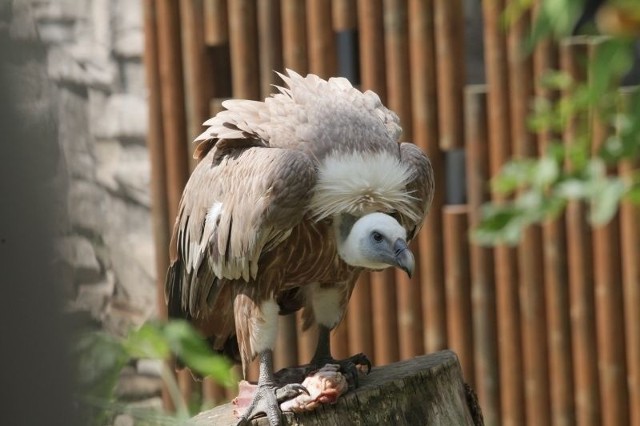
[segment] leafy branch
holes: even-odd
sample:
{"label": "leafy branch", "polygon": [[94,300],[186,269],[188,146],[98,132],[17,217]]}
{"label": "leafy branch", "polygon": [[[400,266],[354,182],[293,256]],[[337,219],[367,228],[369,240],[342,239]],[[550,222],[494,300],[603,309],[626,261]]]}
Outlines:
{"label": "leafy branch", "polygon": [[[594,39],[595,53],[585,58],[588,78],[585,82],[574,81],[566,72],[550,71],[542,77],[541,85],[559,96],[554,100],[539,98],[534,100],[528,124],[531,131],[540,134],[555,135],[540,158],[515,159],[507,163],[491,183],[492,191],[508,201],[487,203],[482,210],[483,219],[473,233],[475,241],[482,244],[516,244],[527,226],[557,217],[571,200],[584,201],[589,207],[589,220],[594,226],[607,223],[616,213],[619,205],[623,200],[640,204],[640,172],[637,167],[640,156],[640,91],[633,88],[621,88],[622,77],[630,70],[633,60],[633,41],[622,37],[598,37]],[[528,45],[533,46],[543,38],[567,34],[572,24],[571,14],[555,12],[564,5],[565,11],[574,10],[580,2],[575,0],[545,0],[541,5]],[[518,0],[510,3],[504,18],[509,22],[532,6],[530,1]],[[596,124],[603,130],[606,137],[596,149],[592,146]],[[629,164],[632,171],[623,175],[609,172],[623,162]]]}
{"label": "leafy branch", "polygon": [[[233,386],[237,381],[232,371],[230,362],[222,356],[214,354],[201,335],[188,323],[182,320],[172,320],[164,323],[156,322],[148,322],[138,329],[130,332],[125,338],[121,339],[103,332],[84,332],[79,335],[73,347],[78,385],[78,399],[83,406],[83,416],[87,424],[103,424],[110,414],[117,412],[127,412],[137,416],[141,416],[155,424],[166,424],[190,418],[189,410],[180,393],[175,376],[170,366],[173,357],[177,357],[193,371],[201,375],[210,377],[218,383],[228,387]],[[140,358],[162,360],[161,376],[176,409],[176,416],[168,416],[157,413],[135,412],[115,401],[114,392],[119,374],[123,367],[132,360]]]}

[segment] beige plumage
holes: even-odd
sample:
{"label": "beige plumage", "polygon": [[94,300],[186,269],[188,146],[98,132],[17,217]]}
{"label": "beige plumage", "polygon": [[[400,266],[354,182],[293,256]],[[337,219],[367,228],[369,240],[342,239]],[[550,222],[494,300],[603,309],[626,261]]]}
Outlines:
{"label": "beige plumage", "polygon": [[[333,78],[326,81],[314,75],[301,76],[289,70],[287,76],[280,75],[288,87],[264,101],[232,100],[222,103],[226,110],[206,122],[207,130],[195,140],[200,142],[194,155],[200,160],[184,190],[170,248],[171,262],[166,283],[166,295],[170,316],[188,318],[208,337],[214,349],[241,361],[244,368],[259,353],[269,354],[262,369],[269,370],[270,354],[275,338],[277,313],[288,313],[303,308],[307,325],[315,321],[329,331],[341,320],[356,279],[362,270],[393,265],[409,270],[406,243],[418,233],[433,197],[433,177],[429,160],[414,144],[396,142],[401,132],[397,116],[382,105],[377,94],[357,91],[345,78]],[[269,412],[271,423],[278,424],[273,412]]]}

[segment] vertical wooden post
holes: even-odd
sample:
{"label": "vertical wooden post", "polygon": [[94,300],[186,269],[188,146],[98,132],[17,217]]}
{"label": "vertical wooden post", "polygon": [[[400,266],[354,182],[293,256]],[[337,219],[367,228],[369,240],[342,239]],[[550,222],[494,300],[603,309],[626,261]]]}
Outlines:
{"label": "vertical wooden post", "polygon": [[381,0],[358,0],[358,23],[359,29],[361,74],[362,90],[374,90],[384,102],[386,101],[385,70],[385,56],[383,26],[383,12]]}
{"label": "vertical wooden post", "polygon": [[[598,366],[601,391],[602,415],[603,426],[629,424],[629,413],[625,351],[624,312],[619,227],[619,217],[615,216],[609,223],[593,228],[594,289],[595,297],[597,338],[599,359]],[[603,146],[606,140],[612,133],[613,129],[601,119],[597,111],[592,111],[590,124],[591,136],[591,147],[594,154]],[[592,60],[595,56],[601,44],[591,42],[589,46],[589,55]],[[608,173],[615,174],[617,170],[609,168]],[[597,76],[589,75],[591,81]]]}
{"label": "vertical wooden post", "polygon": [[439,129],[439,142],[441,149],[446,150],[463,147],[463,90],[466,77],[465,72],[464,49],[464,14],[462,0],[433,0],[434,11],[436,51],[437,55],[435,63],[437,69],[438,91]]}
{"label": "vertical wooden post", "polygon": [[231,55],[232,87],[233,97],[247,99],[259,99],[260,95],[259,64],[258,66],[257,16],[256,3],[252,0],[235,0],[228,3],[229,13],[229,31]]}
{"label": "vertical wooden post", "polygon": [[[624,201],[621,206],[620,217],[620,234],[622,242],[622,265],[626,343],[627,376],[630,412],[630,425],[636,426],[640,425],[640,308],[640,265],[637,261],[640,257],[640,224],[638,220],[640,216],[640,206],[635,205],[628,201]],[[638,161],[635,162],[635,167],[629,160],[620,165],[620,175],[629,177],[633,172],[638,170]]]}
{"label": "vertical wooden post", "polygon": [[353,292],[347,311],[347,326],[349,341],[349,352],[352,354],[359,353],[363,353],[372,358],[374,353],[373,336],[371,290],[368,274],[362,274],[358,280]]}
{"label": "vertical wooden post", "polygon": [[[209,103],[213,93],[213,77],[207,68],[210,64],[208,47],[205,40],[205,23],[204,0],[180,0],[181,31],[182,36],[186,115],[187,119],[188,141],[192,140],[203,130],[202,124],[209,116]],[[201,383],[203,404],[213,404],[224,401],[224,389],[216,383],[210,380],[206,380]],[[196,160],[189,155],[191,168],[195,168]],[[191,155],[196,145],[192,143],[188,151]]]}
{"label": "vertical wooden post", "polygon": [[[371,303],[369,277],[363,273],[359,279],[352,294],[344,321],[338,328],[333,338],[337,341],[344,339],[346,343],[346,354],[363,353],[373,356],[373,345],[372,341],[373,335],[371,321]],[[356,0],[334,0],[332,4],[332,25],[333,31],[331,35],[332,44],[336,42],[336,32],[353,31],[357,25]],[[333,73],[339,75],[347,64],[339,64],[340,58],[335,50],[330,53],[335,56],[337,69]],[[352,74],[343,76],[352,79],[358,77]],[[350,63],[356,59],[349,58]],[[339,335],[347,334],[343,337]]]}
{"label": "vertical wooden post", "polygon": [[[305,2],[294,0],[282,0],[281,5],[281,9],[283,56],[284,67],[305,75],[308,71],[307,45],[306,18],[306,11]],[[314,326],[305,332],[301,332],[303,323],[300,311],[296,315],[296,319],[298,334],[297,342],[299,363],[308,363],[315,352],[317,341],[317,328]]]}
{"label": "vertical wooden post", "polygon": [[[278,370],[282,368],[291,367],[297,365],[302,362],[299,358],[298,353],[298,335],[301,331],[297,327],[295,314],[279,316],[278,334],[276,341],[276,345],[274,351],[274,370]],[[309,362],[309,359],[303,362]]]}
{"label": "vertical wooden post", "polygon": [[[157,26],[161,92],[163,133],[164,134],[167,183],[168,217],[172,220],[177,216],[178,207],[182,192],[188,178],[189,166],[187,144],[186,117],[184,107],[183,73],[181,64],[182,58],[180,39],[180,26],[179,3],[168,0],[160,0],[156,2],[157,8]],[[183,397],[186,401],[190,395],[193,384],[191,376],[187,371],[183,371],[178,374],[178,379]]]}
{"label": "vertical wooden post", "polygon": [[[640,262],[640,220],[640,206],[625,199],[620,206],[620,233],[621,245],[623,292],[625,323],[627,373],[630,413],[630,426],[640,426],[640,308]],[[637,171],[640,166],[640,161],[628,159],[619,165],[619,173],[621,177],[631,178],[632,174]],[[629,97],[638,95],[638,87],[622,89],[620,110],[626,111]]]}
{"label": "vertical wooden post", "polygon": [[[470,248],[472,313],[473,317],[475,386],[486,425],[500,425],[500,399],[496,317],[495,284],[493,250],[473,243]],[[467,86],[465,94],[465,134],[466,172],[469,213],[469,225],[472,230],[480,223],[480,207],[490,199],[488,182],[490,177],[486,87],[482,85]]]}
{"label": "vertical wooden post", "polygon": [[461,364],[465,380],[473,386],[475,376],[473,358],[473,327],[470,288],[470,274],[467,217],[468,209],[466,205],[448,205],[443,210],[443,217],[445,256],[445,264],[448,336],[449,347],[457,353]]}
{"label": "vertical wooden post", "polygon": [[[501,419],[503,425],[525,425],[523,368],[522,357],[522,344],[520,330],[520,316],[517,281],[516,249],[499,245],[494,251],[496,285],[497,315],[499,343],[501,403]],[[488,94],[489,135],[491,175],[495,176],[511,155],[509,101],[508,97],[509,87],[506,44],[505,35],[502,31],[501,18],[505,3],[501,0],[483,2],[485,60]]]}
{"label": "vertical wooden post", "polygon": [[[576,201],[570,201],[566,211],[566,223],[571,313],[572,344],[574,357],[575,397],[577,422],[581,425],[601,425],[599,380],[597,367],[598,357],[596,338],[594,296],[593,261],[591,247],[591,229],[586,221],[584,204]],[[564,41],[560,47],[561,69],[569,74],[577,81],[585,81],[586,77],[583,64],[587,57],[588,46],[584,39],[578,38]],[[574,122],[565,130],[564,137],[567,142],[575,138],[577,126],[582,125],[578,122]]]}
{"label": "vertical wooden post", "polygon": [[430,158],[434,172],[436,188],[430,212],[418,237],[423,320],[424,352],[434,352],[447,346],[444,280],[444,268],[442,225],[442,210],[445,184],[444,177],[444,156],[438,144],[438,115],[436,91],[437,86],[435,60],[435,51],[433,3],[420,0],[409,0],[409,29],[411,96],[413,119],[413,140]]}
{"label": "vertical wooden post", "polygon": [[[385,67],[385,57],[383,25],[383,8],[381,0],[359,0],[358,5],[358,17],[360,37],[361,84],[363,90],[373,90],[386,102]],[[391,269],[370,274],[370,283],[372,294],[372,305],[374,332],[374,359],[376,365],[384,365],[398,360],[399,354],[397,330],[396,299],[396,293],[394,285],[394,273]]]}
{"label": "vertical wooden post", "polygon": [[[347,311],[347,323],[349,350],[349,354],[359,353],[363,353],[374,359],[374,336],[372,316],[372,302],[370,274],[362,274],[359,278],[351,297]],[[333,3],[333,29],[338,32],[357,29],[358,23],[358,17],[356,0],[335,0]],[[355,76],[348,76],[351,78],[358,78]],[[340,64],[342,70],[343,64]]]}
{"label": "vertical wooden post", "polygon": [[258,33],[260,80],[260,100],[268,97],[273,91],[272,85],[278,83],[278,78],[274,71],[283,71],[282,34],[280,2],[276,0],[261,0],[257,2],[258,28]]}
{"label": "vertical wooden post", "polygon": [[[407,7],[407,0],[385,0],[383,4],[384,8],[384,24],[387,73],[388,107],[398,114],[403,131],[401,140],[411,140],[411,93],[410,88]],[[397,297],[399,354],[400,359],[405,359],[419,355],[423,350],[422,320],[420,302],[419,271],[414,275],[413,279],[409,279],[403,271],[395,270],[395,281]],[[414,253],[419,259],[419,252]]]}
{"label": "vertical wooden post", "polygon": [[188,168],[187,143],[186,119],[184,107],[184,95],[181,46],[180,37],[179,3],[167,0],[157,0],[158,47],[159,59],[163,126],[163,130],[165,142],[165,157],[167,172],[169,217],[173,220],[177,215],[179,202],[189,174]]}
{"label": "vertical wooden post", "polygon": [[[235,0],[228,3],[229,31],[232,83],[232,97],[243,99],[260,99],[260,81],[257,45],[257,8],[254,0]],[[249,367],[248,380],[257,380],[258,374],[258,364],[255,360]]]}
{"label": "vertical wooden post", "polygon": [[[309,71],[325,79],[335,76],[337,72],[337,57],[335,39],[335,34],[333,29],[331,3],[326,0],[307,0],[307,17],[309,64]],[[349,355],[348,340],[348,321],[343,321],[334,331],[331,336],[331,345],[334,356],[338,358],[344,358]]]}
{"label": "vertical wooden post", "polygon": [[[547,349],[547,332],[543,270],[542,238],[541,227],[533,225],[525,228],[518,250],[518,278],[520,289],[520,304],[522,327],[526,414],[528,426],[546,426],[551,422],[550,413],[549,384]],[[535,157],[538,153],[537,145],[533,134],[528,130],[527,121],[533,93],[533,72],[531,56],[525,56],[524,45],[530,27],[529,14],[525,13],[510,26],[507,40],[508,52],[512,148],[513,155],[518,158]]]}
{"label": "vertical wooden post", "polygon": [[[361,274],[351,296],[345,320],[348,334],[348,350],[350,354],[363,353],[373,358],[374,352],[373,339],[372,308],[370,278],[368,274]],[[332,16],[333,28],[335,32],[353,31],[357,26],[357,15],[356,0],[335,0],[332,4]],[[338,69],[343,70],[347,64],[339,64]],[[352,74],[345,77],[352,79],[359,78]],[[347,59],[351,65],[355,59],[350,57]],[[355,72],[355,68],[348,68],[350,72]]]}
{"label": "vertical wooden post", "polygon": [[575,424],[574,396],[574,378],[572,366],[571,328],[569,304],[569,293],[567,263],[567,248],[565,236],[565,219],[563,214],[559,219],[553,219],[543,223],[543,253],[545,289],[547,297],[547,313],[550,387],[549,394],[551,401],[551,417],[553,425],[562,426]]}
{"label": "vertical wooden post", "polygon": [[401,140],[410,140],[412,135],[411,93],[410,82],[408,37],[407,4],[406,0],[384,0],[384,35],[386,59],[387,106],[399,116],[403,132],[401,136]]}
{"label": "vertical wooden post", "polygon": [[357,15],[356,0],[333,0],[332,15],[333,27],[335,31],[340,31],[357,28]]}
{"label": "vertical wooden post", "polygon": [[227,0],[204,0],[204,8],[203,12],[205,21],[204,32],[205,43],[210,46],[219,45],[228,42],[228,23]]}
{"label": "vertical wooden post", "polygon": [[309,60],[309,70],[323,78],[327,78],[335,76],[337,69],[337,59],[335,39],[335,34],[333,30],[332,17],[331,2],[326,0],[307,0],[307,25],[309,36],[308,40]]}
{"label": "vertical wooden post", "polygon": [[[373,311],[372,313],[372,290],[370,274],[361,274],[351,296],[344,323],[341,327],[347,330],[348,336],[348,350],[349,354],[363,353],[369,356],[371,360],[375,362]],[[356,0],[334,0],[332,17],[334,31],[352,30],[358,26],[358,17]],[[361,40],[362,45],[367,43]]]}
{"label": "vertical wooden post", "polygon": [[[209,116],[209,102],[212,96],[212,85],[207,70],[207,64],[208,53],[204,38],[203,0],[180,0],[181,30],[182,34],[185,94],[185,102],[187,117],[188,140],[192,140],[203,131],[202,124]],[[190,157],[191,168],[195,167],[195,160]],[[194,144],[192,144],[189,153],[193,152]]]}
{"label": "vertical wooden post", "polygon": [[617,217],[607,224],[596,227],[593,232],[594,283],[597,337],[598,345],[600,386],[602,393],[602,411],[603,417],[602,424],[606,426],[629,424],[629,413],[624,334],[625,336],[621,268],[621,259],[618,221]]}
{"label": "vertical wooden post", "polygon": [[283,56],[285,68],[290,68],[304,76],[308,71],[307,44],[307,38],[305,22],[306,22],[305,2],[297,0],[282,0],[281,5],[282,16],[283,46]]}
{"label": "vertical wooden post", "polygon": [[[575,424],[574,395],[573,379],[569,297],[566,241],[564,213],[561,217],[548,220],[542,224],[543,242],[544,281],[547,304],[547,314],[549,366],[549,392],[551,403],[551,423],[556,426],[570,426]],[[558,69],[558,47],[549,40],[538,43],[534,52],[534,74],[535,85],[534,90],[537,97],[553,101],[557,99],[557,93],[553,93],[541,84],[541,79],[546,72]],[[554,136],[550,131],[538,132],[538,148],[540,156],[544,156]]]}
{"label": "vertical wooden post", "polygon": [[[168,252],[171,228],[168,213],[169,209],[168,198],[164,138],[162,123],[161,80],[160,75],[157,18],[157,8],[154,0],[145,0],[143,4],[144,12],[145,45],[144,60],[147,87],[149,95],[148,102],[149,128],[147,138],[151,167],[151,179],[152,219],[155,248],[157,307],[159,318],[166,319],[167,315],[167,309],[164,299],[164,278],[169,265],[169,256]],[[168,392],[163,388],[163,404],[166,409],[172,409],[172,404]]]}
{"label": "vertical wooden post", "polygon": [[204,408],[209,407],[213,407],[222,403],[226,401],[225,388],[208,377],[203,379],[202,386],[202,404]]}

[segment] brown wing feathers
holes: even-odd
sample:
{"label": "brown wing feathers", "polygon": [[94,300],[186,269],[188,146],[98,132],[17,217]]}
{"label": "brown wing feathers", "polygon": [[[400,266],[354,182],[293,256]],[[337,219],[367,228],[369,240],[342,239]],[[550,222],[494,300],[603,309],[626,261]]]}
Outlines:
{"label": "brown wing feathers", "polygon": [[[185,190],[174,234],[176,240],[174,244],[178,249],[173,258],[175,263],[172,267],[172,281],[167,283],[168,287],[178,284],[181,288],[181,307],[194,318],[212,305],[221,279],[250,281],[256,277],[259,259],[265,248],[273,246],[273,240],[281,241],[293,226],[302,219],[315,181],[315,169],[312,162],[302,153],[282,149],[252,147],[227,156],[215,165],[209,161],[209,156],[216,155],[213,151],[197,166]],[[214,206],[218,210],[212,216],[206,217]],[[167,296],[177,294],[168,288]]]}
{"label": "brown wing feathers", "polygon": [[[407,185],[407,191],[413,195],[417,210],[422,212],[422,218],[426,217],[433,198],[435,185],[432,166],[427,156],[415,145],[411,143],[400,143],[401,162],[410,164],[412,172],[412,178]],[[418,222],[409,223],[405,220],[401,220],[402,223],[409,232],[409,239],[413,239],[422,227],[423,221],[422,219]]]}

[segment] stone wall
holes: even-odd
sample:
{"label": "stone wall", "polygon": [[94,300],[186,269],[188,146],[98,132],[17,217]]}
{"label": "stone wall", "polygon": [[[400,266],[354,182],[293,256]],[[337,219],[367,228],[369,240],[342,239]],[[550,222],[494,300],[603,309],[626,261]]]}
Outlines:
{"label": "stone wall", "polygon": [[60,222],[60,258],[58,264],[69,284],[65,291],[72,310],[86,313],[108,331],[118,334],[154,315],[156,305],[155,276],[149,193],[149,161],[145,141],[147,125],[146,98],[142,59],[143,37],[141,1],[135,0],[14,0],[11,24],[12,36],[41,43],[46,53],[45,70],[61,155],[59,168],[60,186],[65,194],[62,209],[67,211],[66,220]]}
{"label": "stone wall", "polygon": [[[3,71],[7,68],[11,75],[12,93],[6,94],[16,100],[16,108],[29,124],[24,140],[10,143],[30,143],[37,155],[50,157],[45,163],[51,170],[42,171],[43,178],[51,181],[52,194],[57,192],[58,208],[50,214],[56,218],[57,250],[56,268],[62,275],[67,310],[84,324],[118,335],[154,316],[157,302],[149,188],[150,165],[145,142],[147,127],[146,92],[142,59],[143,37],[141,0],[13,0],[0,4],[0,33],[7,34],[14,47],[9,58],[3,53]],[[132,408],[161,410],[161,397],[160,362],[151,360],[135,360],[122,371],[114,394]],[[114,424],[122,426],[135,424],[132,415],[121,414],[114,417]]]}

